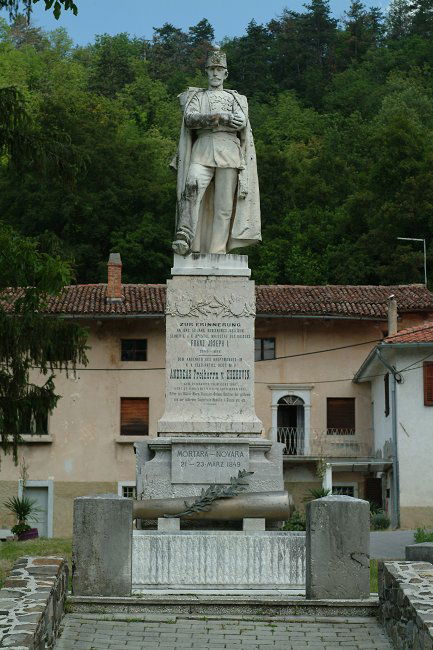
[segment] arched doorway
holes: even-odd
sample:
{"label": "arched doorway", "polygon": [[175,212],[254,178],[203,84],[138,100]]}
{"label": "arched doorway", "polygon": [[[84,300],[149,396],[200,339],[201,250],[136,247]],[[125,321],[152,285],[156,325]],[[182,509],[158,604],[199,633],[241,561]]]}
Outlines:
{"label": "arched doorway", "polygon": [[304,455],[304,427],[305,419],[304,400],[296,395],[287,395],[282,397],[278,400],[277,415],[277,440],[285,444],[284,455]]}

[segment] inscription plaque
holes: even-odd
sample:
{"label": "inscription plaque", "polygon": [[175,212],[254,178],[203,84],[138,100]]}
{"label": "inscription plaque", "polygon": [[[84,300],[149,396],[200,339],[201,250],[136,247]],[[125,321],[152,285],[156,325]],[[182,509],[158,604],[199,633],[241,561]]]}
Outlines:
{"label": "inscription plaque", "polygon": [[237,476],[239,471],[249,469],[249,443],[234,443],[226,444],[218,443],[214,444],[210,443],[203,444],[197,443],[172,443],[172,483],[202,483],[207,484],[214,483],[221,484],[228,483],[233,476]]}
{"label": "inscription plaque", "polygon": [[262,426],[255,413],[254,404],[254,326],[255,300],[253,283],[244,277],[190,277],[178,276],[167,282],[166,327],[167,352],[166,357],[166,392],[165,411],[157,430],[164,433],[260,433]]}

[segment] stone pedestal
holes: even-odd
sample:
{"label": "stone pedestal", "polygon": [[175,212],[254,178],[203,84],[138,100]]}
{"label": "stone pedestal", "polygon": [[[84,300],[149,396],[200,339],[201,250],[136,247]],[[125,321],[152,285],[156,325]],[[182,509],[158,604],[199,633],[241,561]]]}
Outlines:
{"label": "stone pedestal", "polygon": [[166,436],[200,434],[235,435],[260,435],[263,426],[254,412],[254,336],[255,296],[254,283],[246,277],[249,272],[246,256],[228,255],[193,255],[186,258],[176,258],[173,270],[173,279],[167,282],[166,315],[166,389],[165,412],[158,424],[158,436]]}
{"label": "stone pedestal", "polygon": [[144,499],[195,496],[211,484],[227,484],[243,469],[254,473],[248,477],[248,492],[279,492],[283,490],[282,445],[262,437],[262,424],[255,414],[254,389],[255,287],[249,278],[248,257],[239,255],[192,254],[186,257],[175,255],[172,279],[167,282],[166,313],[166,389],[164,413],[157,426],[158,438],[135,444],[137,471],[137,496]]}
{"label": "stone pedestal", "polygon": [[199,495],[202,489],[212,483],[225,484],[243,468],[254,473],[248,479],[247,492],[276,492],[284,490],[282,449],[285,445],[260,437],[248,438],[244,436],[233,438],[190,435],[190,436],[159,438],[146,442],[135,442],[137,493],[139,499],[191,496]]}
{"label": "stone pedestal", "polygon": [[72,589],[75,596],[129,596],[131,592],[132,516],[132,500],[111,494],[79,497],[74,500],[72,563]]}
{"label": "stone pedestal", "polygon": [[306,555],[306,597],[312,599],[351,599],[368,598],[370,594],[369,551],[370,528],[369,521],[369,503],[365,501],[346,496],[333,495],[315,500],[307,504]]}

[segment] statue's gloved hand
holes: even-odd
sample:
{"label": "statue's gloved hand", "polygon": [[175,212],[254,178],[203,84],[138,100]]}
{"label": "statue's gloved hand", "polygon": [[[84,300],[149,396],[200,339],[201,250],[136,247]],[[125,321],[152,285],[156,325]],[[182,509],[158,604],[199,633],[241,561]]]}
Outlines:
{"label": "statue's gloved hand", "polygon": [[238,113],[226,112],[221,112],[219,120],[219,124],[223,126],[227,126],[233,128],[237,130],[243,128],[245,125],[245,120],[243,116]]}
{"label": "statue's gloved hand", "polygon": [[245,127],[245,120],[244,116],[238,113],[233,113],[231,114],[230,115],[230,126],[237,129],[240,129]]}

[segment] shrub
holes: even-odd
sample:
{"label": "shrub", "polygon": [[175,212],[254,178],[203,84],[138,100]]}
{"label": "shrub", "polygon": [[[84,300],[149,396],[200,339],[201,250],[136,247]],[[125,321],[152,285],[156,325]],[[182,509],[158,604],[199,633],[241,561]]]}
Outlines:
{"label": "shrub", "polygon": [[[36,515],[40,510],[35,501],[24,496],[22,497],[12,497],[5,502],[4,505],[9,511],[15,515],[18,525],[26,525],[29,518],[32,517],[37,521]],[[18,534],[12,529],[11,529],[14,534]],[[27,531],[30,527],[28,525]]]}
{"label": "shrub", "polygon": [[308,502],[317,499],[325,497],[330,495],[332,490],[321,487],[319,488],[313,488],[309,489],[307,494],[306,495],[303,500],[304,502]]}
{"label": "shrub", "polygon": [[429,532],[424,528],[417,528],[417,529],[414,535],[414,539],[415,543],[433,542],[433,532]]}
{"label": "shrub", "polygon": [[11,532],[15,535],[20,535],[25,532],[26,532],[32,528],[27,524],[25,523],[18,523],[11,528]]}
{"label": "shrub", "polygon": [[288,520],[284,524],[282,529],[289,531],[306,531],[306,523],[305,516],[295,509],[292,514]]}
{"label": "shrub", "polygon": [[389,528],[390,524],[390,520],[388,516],[382,511],[378,511],[370,514],[370,525],[372,530],[385,530]]}

